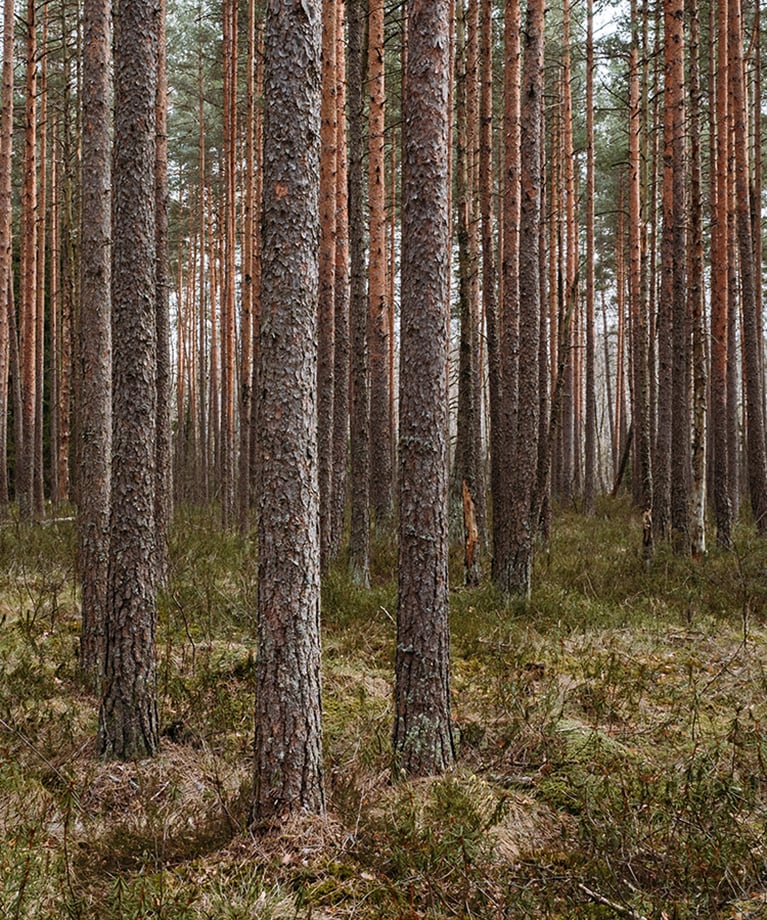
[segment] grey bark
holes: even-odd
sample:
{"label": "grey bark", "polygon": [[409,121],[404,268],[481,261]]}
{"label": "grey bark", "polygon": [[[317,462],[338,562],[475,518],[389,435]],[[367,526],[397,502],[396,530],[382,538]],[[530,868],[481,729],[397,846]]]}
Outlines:
{"label": "grey bark", "polygon": [[442,771],[454,762],[454,746],[450,720],[449,679],[447,470],[447,334],[449,267],[448,157],[449,7],[447,0],[410,0],[408,7],[408,49],[405,96],[403,100],[403,227],[400,401],[400,506],[399,589],[395,685],[395,719],[393,743],[397,767],[405,773],[427,775]]}
{"label": "grey bark", "polygon": [[369,495],[369,398],[368,375],[365,217],[366,209],[364,83],[366,76],[365,33],[366,0],[349,0],[349,40],[347,94],[349,125],[349,217],[351,380],[350,444],[351,514],[349,563],[352,577],[364,586],[369,583],[370,512]]}
{"label": "grey bark", "polygon": [[81,301],[79,315],[79,435],[78,504],[79,565],[82,601],[82,627],[80,649],[80,666],[91,679],[97,678],[103,663],[103,653],[109,538],[111,432],[112,421],[111,400],[112,349],[111,340],[111,88],[111,0],[86,0],[84,11],[82,114],[83,121],[82,158]]}
{"label": "grey bark", "polygon": [[157,5],[149,0],[122,0],[115,20],[114,69],[115,90],[114,169],[113,364],[112,498],[103,686],[99,722],[99,751],[107,757],[131,759],[154,755],[159,743],[156,691],[156,579],[155,534],[156,383],[155,170],[155,111],[157,88],[157,43],[159,16]]}
{"label": "grey bark", "polygon": [[259,425],[258,463],[260,490],[258,608],[258,651],[256,664],[255,769],[251,823],[258,828],[289,813],[324,810],[321,738],[319,514],[317,436],[317,330],[318,284],[321,4],[318,0],[270,1],[266,13],[264,97],[265,101],[260,371],[257,396]]}

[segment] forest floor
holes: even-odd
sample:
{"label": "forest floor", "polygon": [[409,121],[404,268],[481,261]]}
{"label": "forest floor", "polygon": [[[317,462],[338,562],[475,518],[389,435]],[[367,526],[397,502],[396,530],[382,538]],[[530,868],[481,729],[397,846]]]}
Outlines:
{"label": "forest floor", "polygon": [[394,540],[386,534],[375,545],[372,589],[354,587],[338,565],[323,586],[324,736],[328,816],[297,820],[269,837],[255,840],[246,829],[251,773],[256,566],[251,543],[219,532],[203,514],[182,514],[173,532],[171,581],[159,604],[158,669],[163,744],[157,759],[130,764],[104,763],[95,756],[96,702],[76,674],[78,626],[72,522],[0,530],[0,918],[210,918],[216,920],[371,918],[767,918],[767,543],[743,527],[730,554],[713,548],[704,560],[678,559],[661,546],[648,568],[640,558],[640,523],[624,502],[604,502],[593,519],[566,512],[556,516],[550,548],[539,555],[529,603],[505,606],[491,588],[463,589],[460,553],[454,553],[451,603],[453,712],[458,749],[457,769],[439,779],[392,782],[390,741],[396,604]]}

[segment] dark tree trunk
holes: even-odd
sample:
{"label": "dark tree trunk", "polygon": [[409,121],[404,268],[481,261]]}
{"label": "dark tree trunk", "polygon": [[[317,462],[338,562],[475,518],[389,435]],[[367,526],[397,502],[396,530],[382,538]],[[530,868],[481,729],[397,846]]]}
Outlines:
{"label": "dark tree trunk", "polygon": [[689,108],[690,144],[690,185],[688,278],[689,313],[692,326],[693,392],[691,449],[692,477],[690,496],[690,539],[693,556],[700,557],[706,552],[705,525],[706,493],[706,425],[707,399],[707,366],[703,269],[702,184],[700,122],[700,26],[697,0],[687,0],[690,25]]}
{"label": "dark tree trunk", "polygon": [[669,123],[670,137],[664,139],[664,159],[670,157],[671,163],[665,162],[664,182],[670,172],[671,186],[670,213],[664,209],[664,238],[666,234],[665,221],[671,221],[670,241],[672,316],[672,409],[670,519],[674,552],[687,555],[690,550],[689,493],[691,478],[691,419],[690,414],[691,332],[686,285],[687,252],[686,233],[686,163],[684,81],[684,0],[665,0],[665,105],[671,108]]}
{"label": "dark tree trunk", "polygon": [[[632,414],[636,471],[638,476],[635,493],[642,511],[652,510],[653,490],[650,410],[648,310],[642,282],[642,245],[641,116],[639,68],[639,36],[634,32],[630,55],[629,152],[629,307],[632,320],[632,356],[633,382],[632,395],[633,409]],[[643,549],[647,556],[652,552],[652,530]]]}
{"label": "dark tree trunk", "polygon": [[369,409],[365,243],[365,192],[366,186],[364,170],[365,148],[364,87],[366,76],[364,45],[366,9],[364,0],[349,0],[348,104],[349,116],[349,224],[350,272],[351,401],[350,432],[351,466],[351,519],[349,564],[353,579],[366,586],[369,581]]}
{"label": "dark tree trunk", "polygon": [[289,0],[268,6],[266,15],[264,96],[265,102],[263,221],[260,344],[260,371],[257,395],[259,424],[258,465],[260,492],[258,580],[258,651],[256,664],[255,775],[251,822],[257,829],[290,813],[323,811],[320,657],[320,562],[317,433],[317,352],[321,63],[321,3],[317,0]]}
{"label": "dark tree trunk", "polygon": [[79,406],[78,497],[79,565],[82,597],[81,667],[91,680],[97,679],[103,663],[104,616],[107,594],[107,572],[109,537],[111,432],[111,154],[110,113],[111,0],[87,0],[84,11],[82,186],[81,275],[81,303],[79,317]]}
{"label": "dark tree trunk", "polygon": [[519,253],[519,363],[517,425],[513,466],[511,474],[511,514],[509,525],[508,554],[499,566],[495,577],[500,589],[506,594],[526,597],[530,595],[537,519],[534,497],[538,464],[539,412],[539,345],[541,301],[539,259],[542,186],[541,167],[541,112],[543,101],[544,0],[529,0],[524,36],[525,50],[523,64],[520,121],[521,185],[520,236],[525,242]]}
{"label": "dark tree trunk", "polygon": [[159,741],[156,689],[156,567],[155,544],[156,379],[155,163],[156,148],[155,121],[159,12],[156,4],[145,0],[122,0],[115,21],[115,115],[113,165],[114,173],[113,366],[112,498],[103,690],[99,720],[99,750],[104,756],[130,760],[155,754]]}
{"label": "dark tree trunk", "polygon": [[712,169],[710,190],[712,235],[711,250],[711,403],[712,488],[717,544],[730,549],[733,511],[730,496],[728,436],[728,254],[728,160],[729,136],[727,110],[728,94],[727,3],[718,4],[717,28],[718,42],[717,61],[714,60],[712,27],[711,75],[716,74],[711,90],[713,115],[712,133],[716,132],[716,141],[712,148],[715,159]]}
{"label": "dark tree trunk", "polygon": [[450,18],[448,0],[410,0],[408,7],[408,51],[403,116],[403,233],[400,407],[400,536],[395,701],[394,750],[397,768],[409,774],[427,775],[443,771],[454,762],[454,746],[450,718],[449,679],[447,470],[447,400],[449,241],[448,144],[448,87],[450,67]]}
{"label": "dark tree trunk", "polygon": [[36,436],[35,431],[37,408],[36,390],[37,380],[37,322],[36,318],[37,244],[37,82],[36,3],[32,0],[28,0],[26,23],[26,72],[24,141],[20,233],[19,331],[22,399],[22,441],[16,444],[16,484],[19,518],[26,521],[32,519]]}

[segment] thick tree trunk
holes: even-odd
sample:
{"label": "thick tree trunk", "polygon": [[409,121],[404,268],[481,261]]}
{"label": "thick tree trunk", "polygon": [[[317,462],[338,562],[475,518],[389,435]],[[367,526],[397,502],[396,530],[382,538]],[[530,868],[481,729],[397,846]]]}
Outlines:
{"label": "thick tree trunk", "polygon": [[155,3],[144,0],[121,0],[115,23],[115,115],[113,160],[114,204],[112,498],[103,690],[99,718],[99,749],[103,756],[126,760],[154,755],[159,743],[156,691],[156,563],[155,559],[156,361],[155,178],[156,151],[155,118],[157,94],[157,45],[160,15]]}
{"label": "thick tree trunk", "polygon": [[544,0],[529,0],[524,35],[525,49],[522,79],[520,126],[521,181],[520,238],[526,241],[519,254],[519,390],[514,459],[511,482],[511,516],[509,524],[509,551],[495,578],[500,588],[506,594],[526,597],[530,595],[537,519],[534,494],[538,466],[539,410],[539,343],[541,299],[539,268],[540,227],[542,190],[541,161],[541,113],[543,101]]}
{"label": "thick tree trunk", "polygon": [[449,672],[447,474],[447,400],[449,237],[448,149],[448,85],[450,68],[449,7],[447,0],[410,0],[408,8],[408,58],[403,113],[403,232],[400,406],[400,516],[399,591],[395,677],[395,718],[393,744],[397,769],[409,774],[430,775],[451,767],[455,755],[450,717]]}
{"label": "thick tree trunk", "polygon": [[292,0],[266,8],[264,101],[265,106],[260,372],[258,390],[260,515],[258,533],[258,651],[256,664],[255,775],[251,822],[256,829],[290,813],[321,812],[324,808],[321,738],[319,508],[317,438],[317,356],[320,114],[321,94],[321,5],[319,0]]}
{"label": "thick tree trunk", "polygon": [[81,304],[79,316],[79,397],[78,503],[79,565],[82,597],[82,627],[79,665],[92,681],[97,679],[103,666],[104,644],[104,616],[107,598],[110,498],[110,467],[112,428],[111,391],[112,356],[111,345],[111,77],[111,0],[87,0],[84,10],[83,100],[81,274]]}

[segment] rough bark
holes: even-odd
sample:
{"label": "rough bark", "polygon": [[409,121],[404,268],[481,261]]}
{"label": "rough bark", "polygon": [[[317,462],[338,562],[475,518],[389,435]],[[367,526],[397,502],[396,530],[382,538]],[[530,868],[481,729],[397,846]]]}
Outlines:
{"label": "rough bark", "polygon": [[155,754],[159,741],[156,689],[156,577],[155,546],[156,366],[155,177],[158,7],[148,0],[122,0],[115,19],[114,68],[115,96],[113,169],[114,199],[113,324],[113,369],[112,498],[103,690],[99,717],[99,750],[104,756],[130,760]]}
{"label": "rough bark", "polygon": [[21,204],[19,322],[22,402],[22,442],[16,444],[16,484],[19,518],[28,521],[32,518],[36,435],[35,431],[37,402],[36,396],[37,378],[37,297],[36,293],[37,269],[37,79],[36,5],[34,0],[28,0],[26,19],[26,72],[22,199]]}
{"label": "rough bark", "polygon": [[235,296],[237,245],[236,213],[238,148],[237,87],[238,4],[233,0],[225,0],[223,5],[224,35],[223,59],[224,67],[223,95],[224,99],[224,219],[221,289],[221,336],[220,345],[221,367],[220,416],[220,476],[222,521],[225,528],[230,527],[235,519],[235,404],[237,397],[235,386]]}
{"label": "rough bark", "polygon": [[165,584],[168,572],[168,539],[173,507],[171,413],[172,378],[171,371],[171,330],[169,296],[170,290],[168,255],[168,104],[167,59],[165,47],[166,21],[166,0],[159,0],[158,70],[156,110],[155,213],[156,325],[157,349],[157,403],[155,469],[155,511],[157,579],[159,585]]}
{"label": "rough bark", "polygon": [[399,590],[395,676],[395,717],[393,744],[397,769],[409,774],[430,775],[450,767],[454,759],[449,692],[447,462],[447,399],[449,239],[448,146],[448,87],[450,67],[449,4],[446,0],[410,0],[408,7],[408,44],[406,91],[403,101],[403,233],[400,402],[400,515]]}
{"label": "rough bark", "polygon": [[349,562],[352,578],[366,586],[369,581],[369,399],[368,376],[365,220],[365,196],[366,186],[364,169],[365,129],[363,88],[366,75],[364,48],[365,20],[365,0],[349,0],[349,45],[347,82],[349,121],[349,211],[350,289],[351,388],[350,442],[351,513]]}
{"label": "rough bark", "polygon": [[[480,347],[479,331],[480,313],[478,222],[476,212],[477,195],[478,107],[478,5],[476,0],[470,0],[468,8],[459,10],[457,51],[456,174],[455,186],[457,219],[456,224],[459,255],[458,301],[460,317],[457,432],[452,482],[453,500],[457,508],[461,506],[463,483],[467,486],[475,504],[477,523],[484,530],[484,473],[482,461],[481,422]],[[478,546],[473,578],[479,572]]]}
{"label": "rough bark", "polygon": [[519,254],[519,392],[513,469],[511,475],[511,515],[509,525],[509,552],[496,576],[500,590],[509,595],[526,597],[530,595],[537,519],[534,498],[538,460],[539,419],[539,334],[541,302],[539,258],[542,185],[541,166],[541,119],[543,99],[544,0],[529,0],[523,41],[525,49],[522,75],[520,121],[521,198],[520,203],[520,238],[526,241]]}
{"label": "rough bark", "polygon": [[0,370],[0,412],[2,416],[0,423],[0,461],[3,471],[0,481],[2,490],[0,497],[0,517],[6,517],[8,502],[8,489],[6,467],[7,421],[6,409],[8,392],[9,356],[8,292],[11,285],[12,253],[12,165],[14,73],[13,69],[14,31],[15,24],[13,0],[5,0],[3,7],[3,41],[2,84],[0,99],[0,278]]}
{"label": "rough bark", "polygon": [[743,70],[743,35],[740,0],[729,0],[729,32],[730,78],[732,90],[735,158],[735,187],[738,249],[742,303],[743,339],[742,345],[745,383],[745,402],[747,425],[746,444],[749,488],[752,512],[757,530],[762,535],[767,534],[767,448],[765,444],[765,426],[763,414],[763,382],[758,330],[761,319],[761,306],[757,301],[751,218],[748,151],[747,116]]}
{"label": "rough bark", "polygon": [[368,68],[370,96],[368,146],[369,261],[368,274],[368,347],[370,418],[370,502],[376,526],[387,520],[393,509],[392,431],[390,421],[389,339],[392,333],[389,324],[386,278],[385,135],[384,0],[370,0],[368,23]]}
{"label": "rough bark", "polygon": [[728,99],[727,4],[721,2],[718,6],[717,27],[717,58],[715,63],[713,49],[711,71],[716,73],[713,118],[716,131],[715,163],[711,171],[711,188],[710,192],[712,219],[711,270],[711,425],[713,501],[717,544],[730,549],[733,511],[730,498],[728,437],[728,245],[728,160],[729,138],[727,107]]}
{"label": "rough bark", "polygon": [[337,106],[337,128],[336,229],[334,293],[335,305],[334,392],[332,494],[330,526],[331,535],[330,548],[331,559],[338,554],[344,527],[347,493],[347,474],[349,433],[350,389],[349,252],[348,181],[348,165],[346,135],[346,63],[345,40],[345,5],[343,0],[337,0],[336,56]]}
{"label": "rough bark", "polygon": [[112,422],[111,399],[112,352],[111,347],[111,74],[111,0],[87,0],[84,9],[82,116],[83,122],[82,158],[81,301],[79,316],[79,377],[78,526],[79,548],[78,564],[81,581],[82,627],[80,649],[80,666],[92,681],[98,678],[103,663],[104,617],[107,595],[107,572],[109,541],[111,431]]}
{"label": "rough bark", "polygon": [[318,362],[318,438],[320,506],[321,564],[324,572],[330,562],[332,537],[331,511],[332,505],[335,342],[336,199],[337,165],[337,124],[336,23],[337,19],[336,0],[322,0],[322,86],[320,176],[319,203],[320,213],[319,287]]}
{"label": "rough bark", "polygon": [[259,426],[258,469],[261,500],[258,533],[258,649],[256,667],[255,744],[254,754],[255,776],[251,823],[257,828],[291,813],[324,810],[321,739],[319,513],[317,436],[317,357],[320,111],[321,97],[321,5],[319,0],[290,0],[278,4],[270,1],[266,11],[264,97],[265,105],[260,375],[257,394]]}
{"label": "rough bark", "polygon": [[[481,70],[480,107],[480,146],[479,155],[482,273],[482,300],[486,329],[490,426],[490,491],[495,509],[495,497],[501,495],[505,463],[502,440],[501,397],[502,388],[497,283],[497,271],[495,253],[493,190],[493,26],[491,0],[481,0],[480,66]],[[493,544],[500,527],[493,516]]]}
{"label": "rough bark", "polygon": [[238,523],[240,534],[246,536],[250,528],[251,482],[251,431],[254,325],[253,321],[255,216],[256,208],[255,196],[256,168],[255,150],[256,118],[256,39],[255,0],[248,0],[247,11],[247,59],[246,88],[244,194],[242,245],[243,261],[240,318],[239,411],[239,433],[238,478]]}
{"label": "rough bark", "polygon": [[[638,37],[635,31],[630,56],[629,157],[629,308],[632,319],[632,367],[633,371],[632,408],[635,466],[638,481],[635,494],[643,512],[653,507],[653,495],[649,377],[650,376],[647,304],[644,295],[642,279],[642,262],[643,258],[641,229],[642,223],[641,130],[642,124],[640,94]],[[645,555],[652,554],[652,530],[645,544]]]}
{"label": "rough bark", "polygon": [[[519,338],[519,291],[518,286],[519,250],[520,168],[519,154],[520,134],[520,49],[521,17],[519,0],[508,0],[505,6],[504,33],[504,59],[503,175],[501,210],[502,255],[501,262],[501,299],[499,316],[500,391],[498,395],[497,432],[494,438],[497,456],[513,456],[516,425],[518,358]],[[509,556],[509,522],[511,518],[511,484],[508,464],[505,464],[506,475],[499,477],[493,496],[493,580],[499,584]]]}
{"label": "rough bark", "polygon": [[[686,288],[687,249],[686,140],[684,81],[684,0],[665,0],[665,106],[671,108],[670,137],[664,139],[664,159],[670,157],[671,212],[664,211],[664,236],[666,235],[665,222],[671,221],[670,247],[671,270],[672,374],[672,412],[670,518],[672,542],[675,553],[686,554],[690,552],[689,492],[691,477],[691,419],[690,415],[691,329]],[[667,179],[669,166],[665,163]]]}
{"label": "rough bark", "polygon": [[595,292],[594,259],[595,177],[594,146],[594,105],[593,90],[594,68],[593,25],[593,0],[587,1],[586,120],[587,170],[586,197],[586,318],[585,390],[586,402],[583,505],[586,514],[593,514],[595,501],[597,454],[597,411],[595,369]]}
{"label": "rough bark", "polygon": [[689,109],[690,164],[688,285],[689,313],[692,326],[693,389],[691,454],[692,476],[690,495],[690,540],[692,555],[700,558],[706,551],[705,519],[706,501],[706,450],[707,368],[703,268],[702,183],[700,125],[700,26],[697,0],[688,0],[687,4],[690,26]]}

